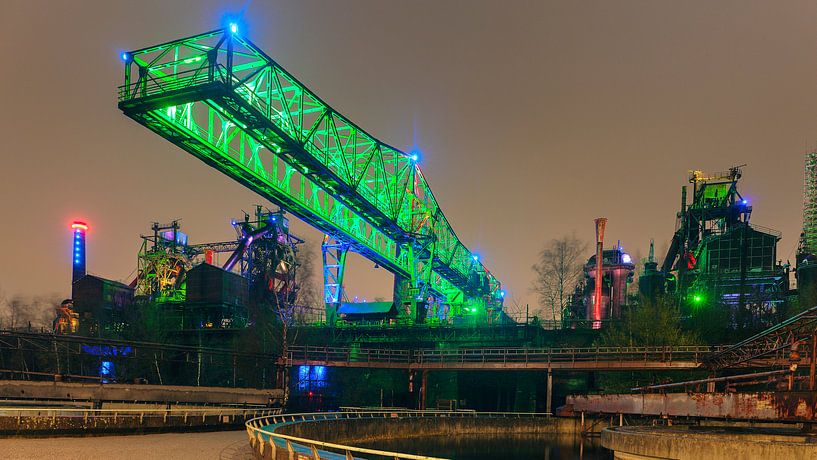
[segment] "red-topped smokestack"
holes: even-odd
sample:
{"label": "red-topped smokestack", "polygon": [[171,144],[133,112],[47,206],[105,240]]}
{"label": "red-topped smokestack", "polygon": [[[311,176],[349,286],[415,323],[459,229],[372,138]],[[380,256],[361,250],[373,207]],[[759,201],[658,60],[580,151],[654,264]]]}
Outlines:
{"label": "red-topped smokestack", "polygon": [[596,272],[594,284],[594,293],[592,309],[588,317],[592,322],[592,329],[598,329],[601,327],[602,313],[602,292],[603,274],[602,270],[603,250],[603,246],[604,234],[607,218],[601,217],[594,220],[596,227]]}
{"label": "red-topped smokestack", "polygon": [[87,223],[80,221],[74,221],[71,226],[73,238],[72,259],[72,285],[86,275],[86,234],[88,230],[88,226]]}

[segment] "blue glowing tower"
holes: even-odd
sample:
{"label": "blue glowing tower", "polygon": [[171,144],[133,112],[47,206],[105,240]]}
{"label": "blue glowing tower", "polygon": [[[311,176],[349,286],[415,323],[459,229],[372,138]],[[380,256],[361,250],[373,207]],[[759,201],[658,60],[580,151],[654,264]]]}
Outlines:
{"label": "blue glowing tower", "polygon": [[86,275],[86,234],[89,226],[84,222],[74,221],[71,226],[73,234],[72,267],[72,285]]}

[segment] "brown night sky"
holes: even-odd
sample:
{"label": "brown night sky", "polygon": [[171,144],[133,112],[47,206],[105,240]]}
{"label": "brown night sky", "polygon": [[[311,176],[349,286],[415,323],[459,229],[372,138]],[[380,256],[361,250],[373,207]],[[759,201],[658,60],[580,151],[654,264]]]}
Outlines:
{"label": "brown night sky", "polygon": [[[537,304],[529,290],[536,253],[546,240],[574,231],[589,241],[593,238],[593,217],[608,216],[608,242],[620,241],[635,256],[645,256],[652,236],[660,253],[672,234],[680,191],[689,169],[720,170],[746,162],[742,191],[754,204],[753,222],[784,232],[778,258],[792,260],[801,223],[803,152],[817,141],[817,3],[809,1],[589,2],[501,1],[256,1],[246,7],[247,36],[329,103],[383,141],[408,150],[415,141],[423,153],[422,167],[441,205],[464,244],[476,251],[518,302]],[[0,288],[6,295],[70,293],[70,219],[83,218],[90,222],[88,271],[127,282],[133,277],[140,240],[152,221],[180,218],[193,243],[232,238],[229,219],[263,200],[121,114],[116,107],[116,86],[122,83],[120,52],[214,29],[225,14],[242,9],[243,1],[5,1],[0,9],[0,94],[2,255]],[[390,276],[355,258],[345,283],[351,296],[390,296]],[[317,258],[319,234],[301,224],[293,228],[312,243]]]}

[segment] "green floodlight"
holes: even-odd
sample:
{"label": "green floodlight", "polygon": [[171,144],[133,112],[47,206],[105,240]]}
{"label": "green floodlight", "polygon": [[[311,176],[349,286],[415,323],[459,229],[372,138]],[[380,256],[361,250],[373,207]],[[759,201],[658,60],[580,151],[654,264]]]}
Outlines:
{"label": "green floodlight", "polygon": [[706,298],[703,294],[699,293],[693,293],[690,297],[691,303],[696,306],[700,306],[705,303]]}

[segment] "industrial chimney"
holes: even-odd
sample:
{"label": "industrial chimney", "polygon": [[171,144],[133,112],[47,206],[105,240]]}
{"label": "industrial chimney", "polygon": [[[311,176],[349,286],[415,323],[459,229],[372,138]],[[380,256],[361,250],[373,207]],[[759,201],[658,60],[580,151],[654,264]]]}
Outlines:
{"label": "industrial chimney", "polygon": [[86,275],[86,234],[89,226],[84,222],[78,221],[74,221],[71,226],[73,235],[73,247],[72,251],[73,255],[72,262],[72,285]]}
{"label": "industrial chimney", "polygon": [[601,217],[594,220],[596,227],[596,271],[594,285],[594,293],[592,309],[589,313],[588,317],[592,322],[592,329],[599,329],[601,325],[603,307],[602,302],[602,295],[603,273],[602,269],[603,251],[603,246],[604,234],[607,218]]}

